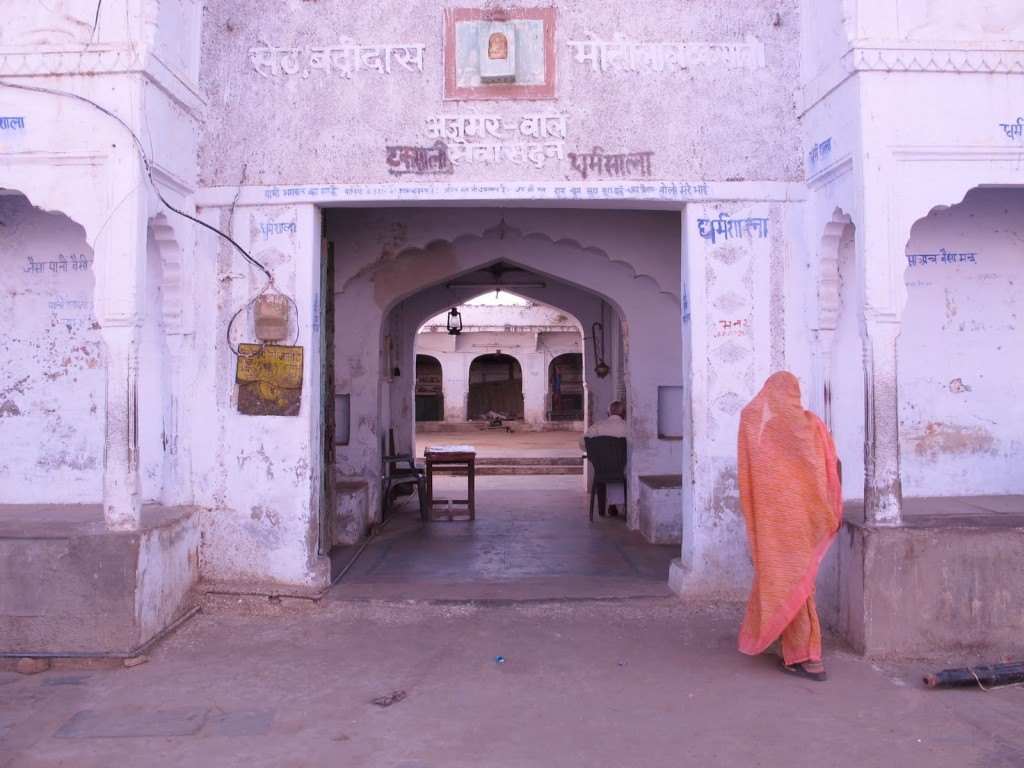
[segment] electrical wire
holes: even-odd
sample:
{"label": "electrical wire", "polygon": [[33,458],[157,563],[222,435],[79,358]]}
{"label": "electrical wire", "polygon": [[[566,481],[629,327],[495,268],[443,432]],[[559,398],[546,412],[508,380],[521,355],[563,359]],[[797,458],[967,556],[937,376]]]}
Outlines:
{"label": "electrical wire", "polygon": [[99,18],[103,0],[98,0],[94,17],[94,21],[87,46],[92,44],[98,27]]}
{"label": "electrical wire", "polygon": [[[230,338],[231,328],[237,317],[251,305],[270,288],[274,286],[274,278],[267,268],[225,232],[176,207],[164,197],[154,178],[153,165],[141,141],[128,124],[113,112],[83,96],[70,92],[10,82],[0,79],[0,86],[27,91],[71,98],[84,103],[98,110],[120,124],[131,137],[138,151],[155,194],[162,204],[175,213],[211,231],[231,244],[248,263],[262,272],[267,279],[267,284],[251,299],[238,310],[227,325],[226,338],[229,349],[237,356],[241,356],[237,348],[233,346]],[[296,312],[296,323],[295,342],[298,335],[298,307],[289,295],[283,294]],[[259,351],[266,345],[261,343]],[[97,9],[97,20],[99,13],[99,3]]]}

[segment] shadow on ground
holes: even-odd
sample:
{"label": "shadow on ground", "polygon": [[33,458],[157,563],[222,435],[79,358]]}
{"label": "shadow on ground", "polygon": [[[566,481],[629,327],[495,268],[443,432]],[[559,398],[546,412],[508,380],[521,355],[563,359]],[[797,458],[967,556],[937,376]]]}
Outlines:
{"label": "shadow on ground", "polygon": [[[588,495],[582,489],[582,478],[576,476],[478,477],[476,497],[477,515],[473,522],[462,517],[421,523],[415,497],[399,502],[400,508],[353,562],[356,546],[334,553],[335,572],[352,562],[351,567],[331,592],[331,598],[370,597],[436,599],[565,599],[670,595],[667,585],[669,564],[679,553],[679,545],[649,545],[638,532],[628,530],[623,516],[588,519]],[[437,496],[458,494],[466,479],[446,476],[437,481]]]}

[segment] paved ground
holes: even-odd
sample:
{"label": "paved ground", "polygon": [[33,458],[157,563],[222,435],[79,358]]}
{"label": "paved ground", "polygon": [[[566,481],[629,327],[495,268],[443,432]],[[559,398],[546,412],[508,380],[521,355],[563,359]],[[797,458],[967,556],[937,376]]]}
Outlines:
{"label": "paved ground", "polygon": [[1024,768],[1024,689],[927,690],[921,684],[922,673],[986,660],[959,657],[883,664],[859,659],[834,638],[825,638],[829,682],[816,683],[785,676],[772,656],[744,657],[734,649],[742,608],[738,603],[682,601],[666,593],[666,569],[677,547],[650,547],[614,517],[588,522],[578,477],[481,477],[479,520],[421,523],[411,506],[386,525],[327,598],[319,602],[210,596],[201,613],[152,649],[148,663],[132,668],[95,662],[63,662],[36,676],[22,676],[0,666],[0,768],[163,766],[462,768],[743,766]]}
{"label": "paved ground", "polygon": [[[648,545],[639,533],[627,529],[622,516],[588,519],[587,501],[580,476],[485,476],[477,478],[477,518],[471,522],[464,518],[420,523],[416,498],[410,496],[405,506],[366,548],[332,592],[331,598],[400,596],[423,599],[517,599],[649,596],[669,596],[667,581],[670,561],[679,555],[679,545]],[[465,478],[442,476],[435,480],[438,498],[465,490]],[[333,558],[338,567],[349,561],[357,548],[350,548]]]}
{"label": "paved ground", "polygon": [[929,691],[919,683],[922,672],[955,660],[881,665],[866,662],[828,641],[829,682],[817,683],[786,677],[769,656],[747,658],[734,651],[741,606],[651,598],[480,603],[332,599],[318,604],[230,599],[219,600],[152,651],[150,663],[130,669],[66,665],[29,677],[0,672],[0,767],[17,768],[44,766],[226,766],[420,768],[559,766],[921,766],[998,768],[1024,765],[1024,689]]}
{"label": "paved ground", "polygon": [[923,673],[993,659],[947,658],[879,665],[857,657],[832,637],[825,640],[829,682],[816,683],[785,676],[772,656],[745,657],[734,650],[741,604],[682,601],[666,592],[665,569],[676,548],[648,547],[617,518],[587,520],[578,478],[482,477],[479,520],[420,524],[411,508],[387,524],[325,601],[211,597],[201,613],[154,648],[149,663],[129,669],[112,664],[64,663],[33,677],[0,670],[0,768],[166,766],[452,768],[754,766],[895,766],[1009,768],[1024,766],[1024,689],[928,690],[920,683]]}

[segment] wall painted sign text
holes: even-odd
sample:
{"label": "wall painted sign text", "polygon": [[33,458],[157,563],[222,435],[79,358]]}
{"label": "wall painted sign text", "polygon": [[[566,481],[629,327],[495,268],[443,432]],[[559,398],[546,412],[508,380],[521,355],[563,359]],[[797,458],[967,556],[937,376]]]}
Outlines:
{"label": "wall painted sign text", "polygon": [[760,238],[766,238],[768,234],[768,218],[745,218],[737,219],[731,218],[728,214],[722,213],[715,219],[698,219],[698,232],[702,238],[710,240],[713,245],[718,238],[729,239],[736,237],[741,237],[748,234],[752,237],[755,232]]}
{"label": "wall painted sign text", "polygon": [[577,63],[589,64],[594,73],[606,73],[610,71],[644,73],[685,70],[698,66],[753,69],[766,68],[764,45],[749,35],[743,43],[673,42],[638,42],[621,33],[615,33],[611,40],[603,39],[588,31],[589,40],[572,40],[567,43],[573,50],[573,58]]}
{"label": "wall painted sign text", "polygon": [[316,74],[331,75],[335,73],[347,79],[360,72],[375,71],[381,74],[389,74],[393,71],[422,72],[425,45],[417,43],[392,45],[384,44],[361,45],[344,37],[338,45],[277,47],[267,45],[249,48],[249,60],[253,68],[262,76],[268,78],[297,75],[306,78]]}

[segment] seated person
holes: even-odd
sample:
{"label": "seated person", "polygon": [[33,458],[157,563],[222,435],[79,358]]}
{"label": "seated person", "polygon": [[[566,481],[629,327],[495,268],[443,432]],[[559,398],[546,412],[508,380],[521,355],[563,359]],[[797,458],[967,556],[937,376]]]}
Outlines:
{"label": "seated person", "polygon": [[[625,406],[621,401],[615,400],[608,405],[608,418],[594,423],[584,432],[579,441],[580,447],[585,449],[585,438],[598,436],[627,437],[627,425],[625,419]],[[618,505],[624,503],[624,490],[621,485],[608,485],[608,495],[609,513],[613,516],[618,514]]]}
{"label": "seated person", "polygon": [[585,437],[605,436],[627,437],[627,429],[625,419],[625,406],[621,401],[615,400],[608,405],[608,418],[594,423],[584,432],[579,441],[580,447],[585,449]]}

